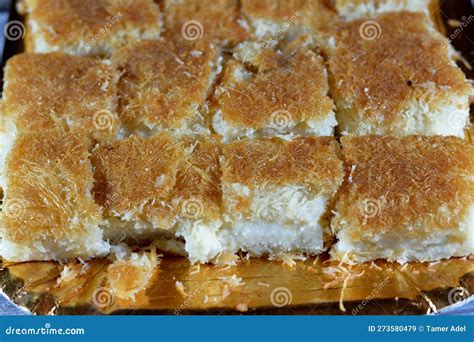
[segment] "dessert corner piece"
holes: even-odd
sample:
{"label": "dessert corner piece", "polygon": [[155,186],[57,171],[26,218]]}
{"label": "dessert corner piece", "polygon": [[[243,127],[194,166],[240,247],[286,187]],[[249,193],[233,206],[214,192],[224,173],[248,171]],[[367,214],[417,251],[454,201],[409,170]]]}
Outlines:
{"label": "dessert corner piece", "polygon": [[323,251],[328,224],[326,220],[329,205],[343,179],[342,162],[339,158],[339,146],[333,137],[304,137],[288,141],[277,138],[265,138],[236,141],[223,146],[222,173],[224,222],[220,237],[225,251],[234,253],[240,250],[248,252],[251,256],[276,255],[289,252],[315,254]]}
{"label": "dessert corner piece", "polygon": [[196,139],[189,137],[177,138],[164,132],[146,139],[133,136],[122,141],[100,147],[93,152],[92,162],[96,169],[96,177],[94,189],[94,196],[103,209],[106,222],[104,226],[104,235],[113,242],[118,243],[120,239],[151,240],[159,247],[180,254],[186,252],[191,261],[207,261],[219,253],[219,243],[214,235],[220,226],[220,202],[219,143],[201,136]]}
{"label": "dessert corner piece", "polygon": [[428,135],[453,135],[463,137],[469,116],[469,97],[472,93],[472,87],[461,70],[453,62],[454,52],[447,39],[433,28],[428,17],[420,13],[402,12],[391,12],[380,15],[372,20],[357,20],[343,23],[335,36],[335,46],[329,54],[329,63],[331,91],[336,103],[339,128],[343,134],[357,135],[384,134],[401,136],[413,134]]}
{"label": "dessert corner piece", "polygon": [[161,29],[161,15],[158,4],[151,0],[97,1],[67,0],[58,1],[54,0],[23,0],[18,7],[20,12],[26,15],[27,29],[27,49],[31,52],[44,52],[61,51],[77,55],[108,55],[115,49],[143,39],[158,39]]}
{"label": "dessert corner piece", "polygon": [[94,202],[91,192],[93,184],[92,168],[88,158],[89,141],[81,132],[62,133],[56,130],[49,130],[44,132],[22,134],[17,137],[6,160],[6,178],[4,190],[4,202],[2,208],[0,224],[1,244],[1,254],[4,259],[9,261],[60,260],[78,257],[87,258],[107,255],[110,246],[104,240],[99,225],[101,221],[101,210]]}
{"label": "dessert corner piece", "polygon": [[421,12],[429,15],[429,11],[431,0],[335,0],[335,6],[338,13],[345,18],[351,20],[366,17],[372,17],[387,12],[402,11]]}
{"label": "dessert corner piece", "polygon": [[248,29],[247,24],[244,19],[240,17],[239,5],[237,0],[215,0],[211,2],[206,2],[191,0],[165,0],[164,4],[166,35],[177,42],[186,42],[192,44],[203,39],[224,46],[233,46],[248,36]]}
{"label": "dessert corner piece", "polygon": [[474,252],[474,150],[472,145],[456,137],[432,137],[412,136],[399,138],[386,136],[368,136],[364,137],[342,137],[342,149],[347,177],[341,188],[331,226],[338,240],[331,253],[334,258],[350,262],[362,262],[382,258],[391,261],[434,261],[447,258],[468,255]]}
{"label": "dessert corner piece", "polygon": [[[334,103],[328,95],[329,88],[327,73],[321,56],[309,49],[304,43],[296,42],[285,47],[283,51],[266,47],[262,44],[245,42],[236,47],[234,57],[225,67],[223,78],[216,92],[216,103],[213,109],[213,129],[223,137],[225,143],[241,137],[284,136],[289,137],[309,135],[327,136],[332,135],[337,124],[334,111]],[[250,63],[253,68],[246,68]]]}
{"label": "dessert corner piece", "polygon": [[5,124],[10,128],[1,134],[10,134],[28,132],[35,132],[52,129],[73,130],[84,130],[92,139],[102,142],[116,139],[120,127],[120,123],[116,111],[117,101],[116,97],[118,76],[108,63],[95,58],[74,56],[58,52],[44,54],[28,53],[19,54],[8,60],[5,70],[5,84],[3,94],[3,113]]}
{"label": "dessert corner piece", "polygon": [[158,40],[154,41],[143,41],[115,52],[113,56],[113,62],[115,66],[122,74],[119,84],[119,92],[120,98],[118,111],[127,135],[133,133],[145,136],[161,131],[172,131],[178,134],[190,134],[209,133],[209,123],[207,112],[206,99],[216,76],[220,71],[220,60],[217,49],[214,45],[201,41],[192,46],[171,41]]}

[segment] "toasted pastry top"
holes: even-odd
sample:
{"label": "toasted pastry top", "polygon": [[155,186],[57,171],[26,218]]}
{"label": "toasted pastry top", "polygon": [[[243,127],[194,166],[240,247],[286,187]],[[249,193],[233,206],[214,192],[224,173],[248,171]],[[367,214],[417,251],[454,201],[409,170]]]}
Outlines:
{"label": "toasted pastry top", "polygon": [[[263,20],[281,25],[277,30],[279,33],[277,39],[292,27],[299,26],[307,30],[314,30],[317,32],[330,25],[335,18],[335,12],[331,9],[331,5],[328,0],[242,0],[242,12],[245,17],[249,17],[253,20],[255,26],[255,20]],[[256,26],[254,30],[258,29]]]}
{"label": "toasted pastry top", "polygon": [[28,15],[30,20],[36,23],[36,28],[32,35],[41,34],[42,38],[51,46],[64,46],[72,44],[95,44],[99,41],[110,41],[116,32],[127,30],[135,32],[144,32],[148,30],[159,30],[159,22],[161,17],[159,6],[152,0],[126,0],[120,1],[116,0],[94,1],[72,0],[23,0],[19,7],[22,12]]}
{"label": "toasted pastry top", "polygon": [[242,0],[242,10],[244,14],[250,15],[255,18],[263,18],[279,22],[282,22],[286,19],[288,19],[294,15],[299,14],[298,12],[304,10],[309,10],[311,5],[312,0],[272,0]]}
{"label": "toasted pastry top", "polygon": [[237,183],[245,185],[251,188],[268,184],[280,185],[295,184],[302,184],[312,187],[314,191],[322,190],[326,192],[334,192],[342,181],[343,175],[342,162],[339,157],[339,147],[335,139],[331,137],[302,137],[289,141],[277,138],[263,138],[252,140],[242,140],[233,142],[223,147],[224,158],[222,163],[223,183]]}
{"label": "toasted pastry top", "polygon": [[192,218],[205,217],[209,219],[218,219],[220,216],[220,210],[222,194],[221,187],[221,171],[219,161],[221,154],[221,145],[217,139],[200,137],[196,140],[192,138],[183,138],[182,142],[184,146],[190,149],[188,158],[182,163],[178,172],[173,196],[181,202],[181,215],[189,216],[189,210],[193,209],[193,203],[197,211],[192,211]]}
{"label": "toasted pastry top", "polygon": [[122,74],[119,84],[120,103],[119,108],[119,114],[124,124],[137,129],[141,124],[148,127],[161,126],[167,128],[179,129],[187,122],[197,122],[201,120],[198,107],[205,102],[212,79],[212,74],[216,65],[217,52],[214,46],[200,41],[194,46],[188,46],[170,41],[160,40],[158,41],[144,41],[115,52],[113,59],[114,63]]}
{"label": "toasted pastry top", "polygon": [[93,183],[92,169],[88,157],[89,142],[82,132],[63,133],[56,130],[44,131],[19,135],[8,157],[6,165],[8,190],[6,201],[3,206],[2,221],[8,240],[28,246],[33,244],[33,241],[43,241],[44,247],[56,240],[67,239],[74,240],[86,235],[89,225],[97,225],[100,221],[100,211],[89,192]]}
{"label": "toasted pastry top", "polygon": [[[326,71],[321,57],[306,48],[299,48],[287,54],[266,49],[260,54],[259,63],[260,70],[254,74],[245,69],[241,64],[235,61],[229,63],[225,69],[222,83],[217,100],[219,107],[222,111],[222,118],[231,123],[257,129],[275,126],[280,129],[284,125],[289,127],[291,123],[305,122],[326,117],[334,110],[334,102],[327,96],[329,88]],[[242,77],[234,76],[242,74],[241,70],[248,76]]]}
{"label": "toasted pastry top", "polygon": [[329,63],[334,87],[334,95],[338,102],[346,103],[360,112],[364,112],[370,118],[381,117],[389,121],[395,119],[414,102],[436,103],[455,93],[461,96],[467,96],[470,92],[471,87],[461,70],[451,60],[448,41],[430,27],[429,19],[421,13],[401,12],[382,14],[374,20],[368,21],[362,19],[340,24],[336,37],[336,48],[331,54]]}
{"label": "toasted pastry top", "polygon": [[234,0],[217,0],[210,2],[206,2],[191,0],[165,0],[164,10],[165,12],[165,25],[167,29],[167,34],[175,37],[174,39],[190,42],[195,42],[201,39],[207,40],[218,43],[226,43],[233,45],[239,42],[246,37],[247,33],[244,23],[240,17],[238,5],[238,1]]}
{"label": "toasted pastry top", "polygon": [[474,202],[474,146],[460,138],[432,136],[434,137],[412,136],[401,138],[386,136],[365,136],[363,137],[343,137],[342,141],[344,161],[347,177],[341,189],[337,210],[344,220],[351,220],[351,226],[357,229],[381,232],[402,227],[407,228],[421,223],[427,230],[449,228],[459,224],[467,210]]}
{"label": "toasted pastry top", "polygon": [[119,128],[119,121],[115,112],[116,72],[108,65],[98,59],[73,56],[62,53],[37,54],[31,53],[21,53],[8,60],[5,73],[4,106],[4,114],[15,118],[18,131],[36,131],[57,128],[83,129],[87,132],[91,132],[91,136],[101,141],[112,139],[116,134]]}
{"label": "toasted pastry top", "polygon": [[159,220],[166,228],[176,216],[194,219],[208,218],[215,219],[219,218],[221,197],[219,160],[220,154],[220,147],[218,142],[204,137],[193,138],[189,137],[177,138],[164,132],[146,139],[134,136],[119,142],[99,147],[93,153],[92,162],[95,167],[95,178],[94,195],[97,201],[106,211],[108,215],[125,215],[129,213],[153,220]]}
{"label": "toasted pastry top", "polygon": [[145,204],[149,204],[153,201],[167,199],[174,186],[179,165],[183,162],[185,156],[184,151],[179,141],[167,133],[163,133],[146,139],[134,136],[112,144],[101,146],[94,151],[92,157],[92,162],[95,168],[95,176],[94,195],[98,203],[107,210],[123,215],[129,211],[136,211],[140,212]]}

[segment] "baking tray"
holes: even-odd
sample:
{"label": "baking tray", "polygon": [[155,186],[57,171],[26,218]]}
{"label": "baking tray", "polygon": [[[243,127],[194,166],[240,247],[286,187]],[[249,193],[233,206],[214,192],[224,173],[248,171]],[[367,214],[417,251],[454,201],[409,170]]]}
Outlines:
{"label": "baking tray", "polygon": [[[67,265],[83,272],[72,280],[59,281],[61,272],[65,265],[52,262],[5,263],[0,260],[0,283],[2,291],[11,301],[35,314],[47,315],[54,314],[287,314],[335,314],[358,315],[377,314],[388,315],[432,313],[451,305],[464,301],[474,294],[474,256],[454,259],[433,263],[411,263],[403,265],[379,261],[350,267],[332,262],[324,255],[298,261],[291,267],[279,261],[254,258],[241,260],[233,267],[222,267],[209,265],[193,266],[184,258],[167,256],[162,259],[146,289],[137,294],[135,300],[117,298],[108,286],[107,271],[108,259],[93,259],[84,267],[78,262]],[[469,65],[474,65],[474,23],[457,32],[455,24],[466,20],[474,12],[470,0],[452,1],[439,1],[436,17],[439,27],[448,37],[453,35],[452,43],[462,54],[466,63],[459,63],[469,78],[473,79],[473,72]],[[3,66],[11,56],[23,51],[23,39],[6,40],[2,62]],[[24,20],[17,14],[13,0],[10,4],[10,22]],[[469,137],[474,137],[472,128]]]}

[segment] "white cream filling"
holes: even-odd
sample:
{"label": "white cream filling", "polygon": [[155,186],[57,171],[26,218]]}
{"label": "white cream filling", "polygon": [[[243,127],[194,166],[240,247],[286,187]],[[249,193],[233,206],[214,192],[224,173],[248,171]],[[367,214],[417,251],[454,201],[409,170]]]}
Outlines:
{"label": "white cream filling", "polygon": [[[298,185],[291,185],[275,187],[264,187],[252,189],[240,184],[231,184],[223,187],[223,196],[225,200],[225,221],[223,227],[219,232],[219,236],[226,251],[235,252],[242,250],[246,251],[253,255],[258,256],[264,254],[275,254],[281,252],[304,252],[311,254],[322,252],[324,243],[323,236],[324,229],[321,225],[321,217],[327,210],[328,199],[327,195],[311,193],[306,187]],[[234,209],[237,203],[236,196],[248,197],[252,201],[248,212],[242,213]]]}
{"label": "white cream filling", "polygon": [[469,121],[469,96],[453,96],[442,103],[434,105],[423,102],[419,102],[412,104],[402,113],[400,118],[395,122],[389,125],[385,124],[383,116],[378,116],[377,124],[373,122],[369,122],[362,116],[357,113],[351,108],[343,109],[345,106],[339,106],[338,119],[343,134],[366,135],[382,135],[386,134],[403,135],[428,135],[457,136],[463,138],[465,134],[464,130]]}
{"label": "white cream filling", "polygon": [[[397,233],[401,230],[396,228],[390,229],[388,233],[383,235],[372,234],[363,236],[360,241],[354,241],[350,235],[350,225],[337,214],[335,218],[339,224],[339,230],[337,234],[338,241],[331,251],[331,255],[335,258],[340,260],[344,259],[350,262],[363,262],[378,259],[386,259],[390,261],[406,262],[413,261],[433,261],[455,257],[465,256],[474,253],[474,204],[469,209],[465,218],[457,229],[444,229],[434,230],[430,236],[420,238],[423,240],[406,239],[406,235]],[[411,228],[425,231],[423,224],[416,227]],[[463,243],[455,242],[460,239],[462,239]],[[420,236],[424,235],[422,231]]]}
{"label": "white cream filling", "polygon": [[215,131],[223,137],[223,142],[226,143],[230,142],[239,138],[253,138],[273,136],[277,136],[283,139],[291,139],[298,136],[332,136],[334,133],[334,128],[338,125],[336,118],[335,113],[331,111],[324,118],[309,120],[302,123],[298,123],[294,121],[289,122],[282,127],[273,127],[270,125],[262,129],[256,129],[241,125],[234,125],[223,119],[222,112],[219,108],[214,114],[212,120],[212,125]]}
{"label": "white cream filling", "polygon": [[323,230],[318,224],[301,226],[296,224],[292,226],[285,224],[262,222],[263,221],[240,220],[222,228],[219,234],[219,238],[225,250],[234,253],[240,250],[248,252],[253,256],[260,256],[264,254],[276,254],[282,252],[300,252],[310,254],[315,254],[323,251]]}

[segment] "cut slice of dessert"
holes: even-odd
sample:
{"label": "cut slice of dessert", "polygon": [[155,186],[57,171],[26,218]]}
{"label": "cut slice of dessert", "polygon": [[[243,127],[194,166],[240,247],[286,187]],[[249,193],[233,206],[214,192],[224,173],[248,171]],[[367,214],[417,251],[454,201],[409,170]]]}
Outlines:
{"label": "cut slice of dessert", "polygon": [[64,133],[57,130],[41,131],[43,132],[21,134],[16,138],[6,159],[4,189],[4,199],[0,219],[0,253],[5,260],[12,261],[51,260],[64,260],[78,257],[85,259],[108,254],[110,245],[104,240],[100,225],[102,221],[101,210],[92,197],[93,173],[89,157],[90,142],[82,132],[72,132]]}
{"label": "cut slice of dessert", "polygon": [[240,250],[248,252],[251,256],[272,255],[289,252],[315,254],[323,251],[328,237],[328,224],[326,217],[330,203],[343,179],[342,162],[339,157],[339,146],[333,137],[304,137],[288,141],[277,138],[265,138],[236,141],[223,146],[222,175],[224,224],[219,236],[226,252],[234,253]]}
{"label": "cut slice of dessert", "polygon": [[93,153],[92,161],[96,171],[94,193],[95,199],[103,209],[106,222],[104,226],[104,235],[115,244],[124,240],[133,242],[144,240],[153,241],[158,247],[179,254],[185,252],[192,262],[198,261],[205,262],[216,256],[221,250],[220,243],[217,239],[216,234],[221,225],[221,196],[219,162],[220,151],[218,142],[205,137],[200,137],[196,140],[190,137],[178,138],[164,132],[147,139],[133,136],[122,141],[99,147]]}
{"label": "cut slice of dessert", "polygon": [[453,60],[455,53],[448,40],[433,28],[428,17],[420,13],[402,12],[389,12],[369,20],[361,19],[341,24],[334,37],[335,41],[334,47],[329,54],[329,63],[331,91],[336,103],[339,129],[343,134],[358,135],[395,135],[399,136],[412,134],[429,135],[453,135],[463,137],[469,116],[469,98],[472,93],[472,86]]}
{"label": "cut slice of dessert", "polygon": [[334,103],[328,94],[329,89],[327,72],[322,57],[309,48],[313,41],[309,38],[283,45],[283,50],[278,47],[266,47],[264,43],[252,42],[241,43],[234,51],[234,58],[226,64],[222,80],[216,91],[216,103],[213,109],[213,128],[227,142],[240,138],[253,138],[265,136],[280,136],[290,139],[297,136],[315,135],[324,136],[332,135],[336,124]]}
{"label": "cut slice of dessert", "polygon": [[349,262],[362,262],[380,258],[398,262],[417,261],[434,261],[446,258],[469,255],[474,252],[474,150],[471,144],[455,137],[432,137],[412,136],[400,138],[385,136],[368,136],[364,137],[343,137],[342,148],[347,175],[345,183],[341,188],[331,226],[338,240],[331,253],[334,258]]}

